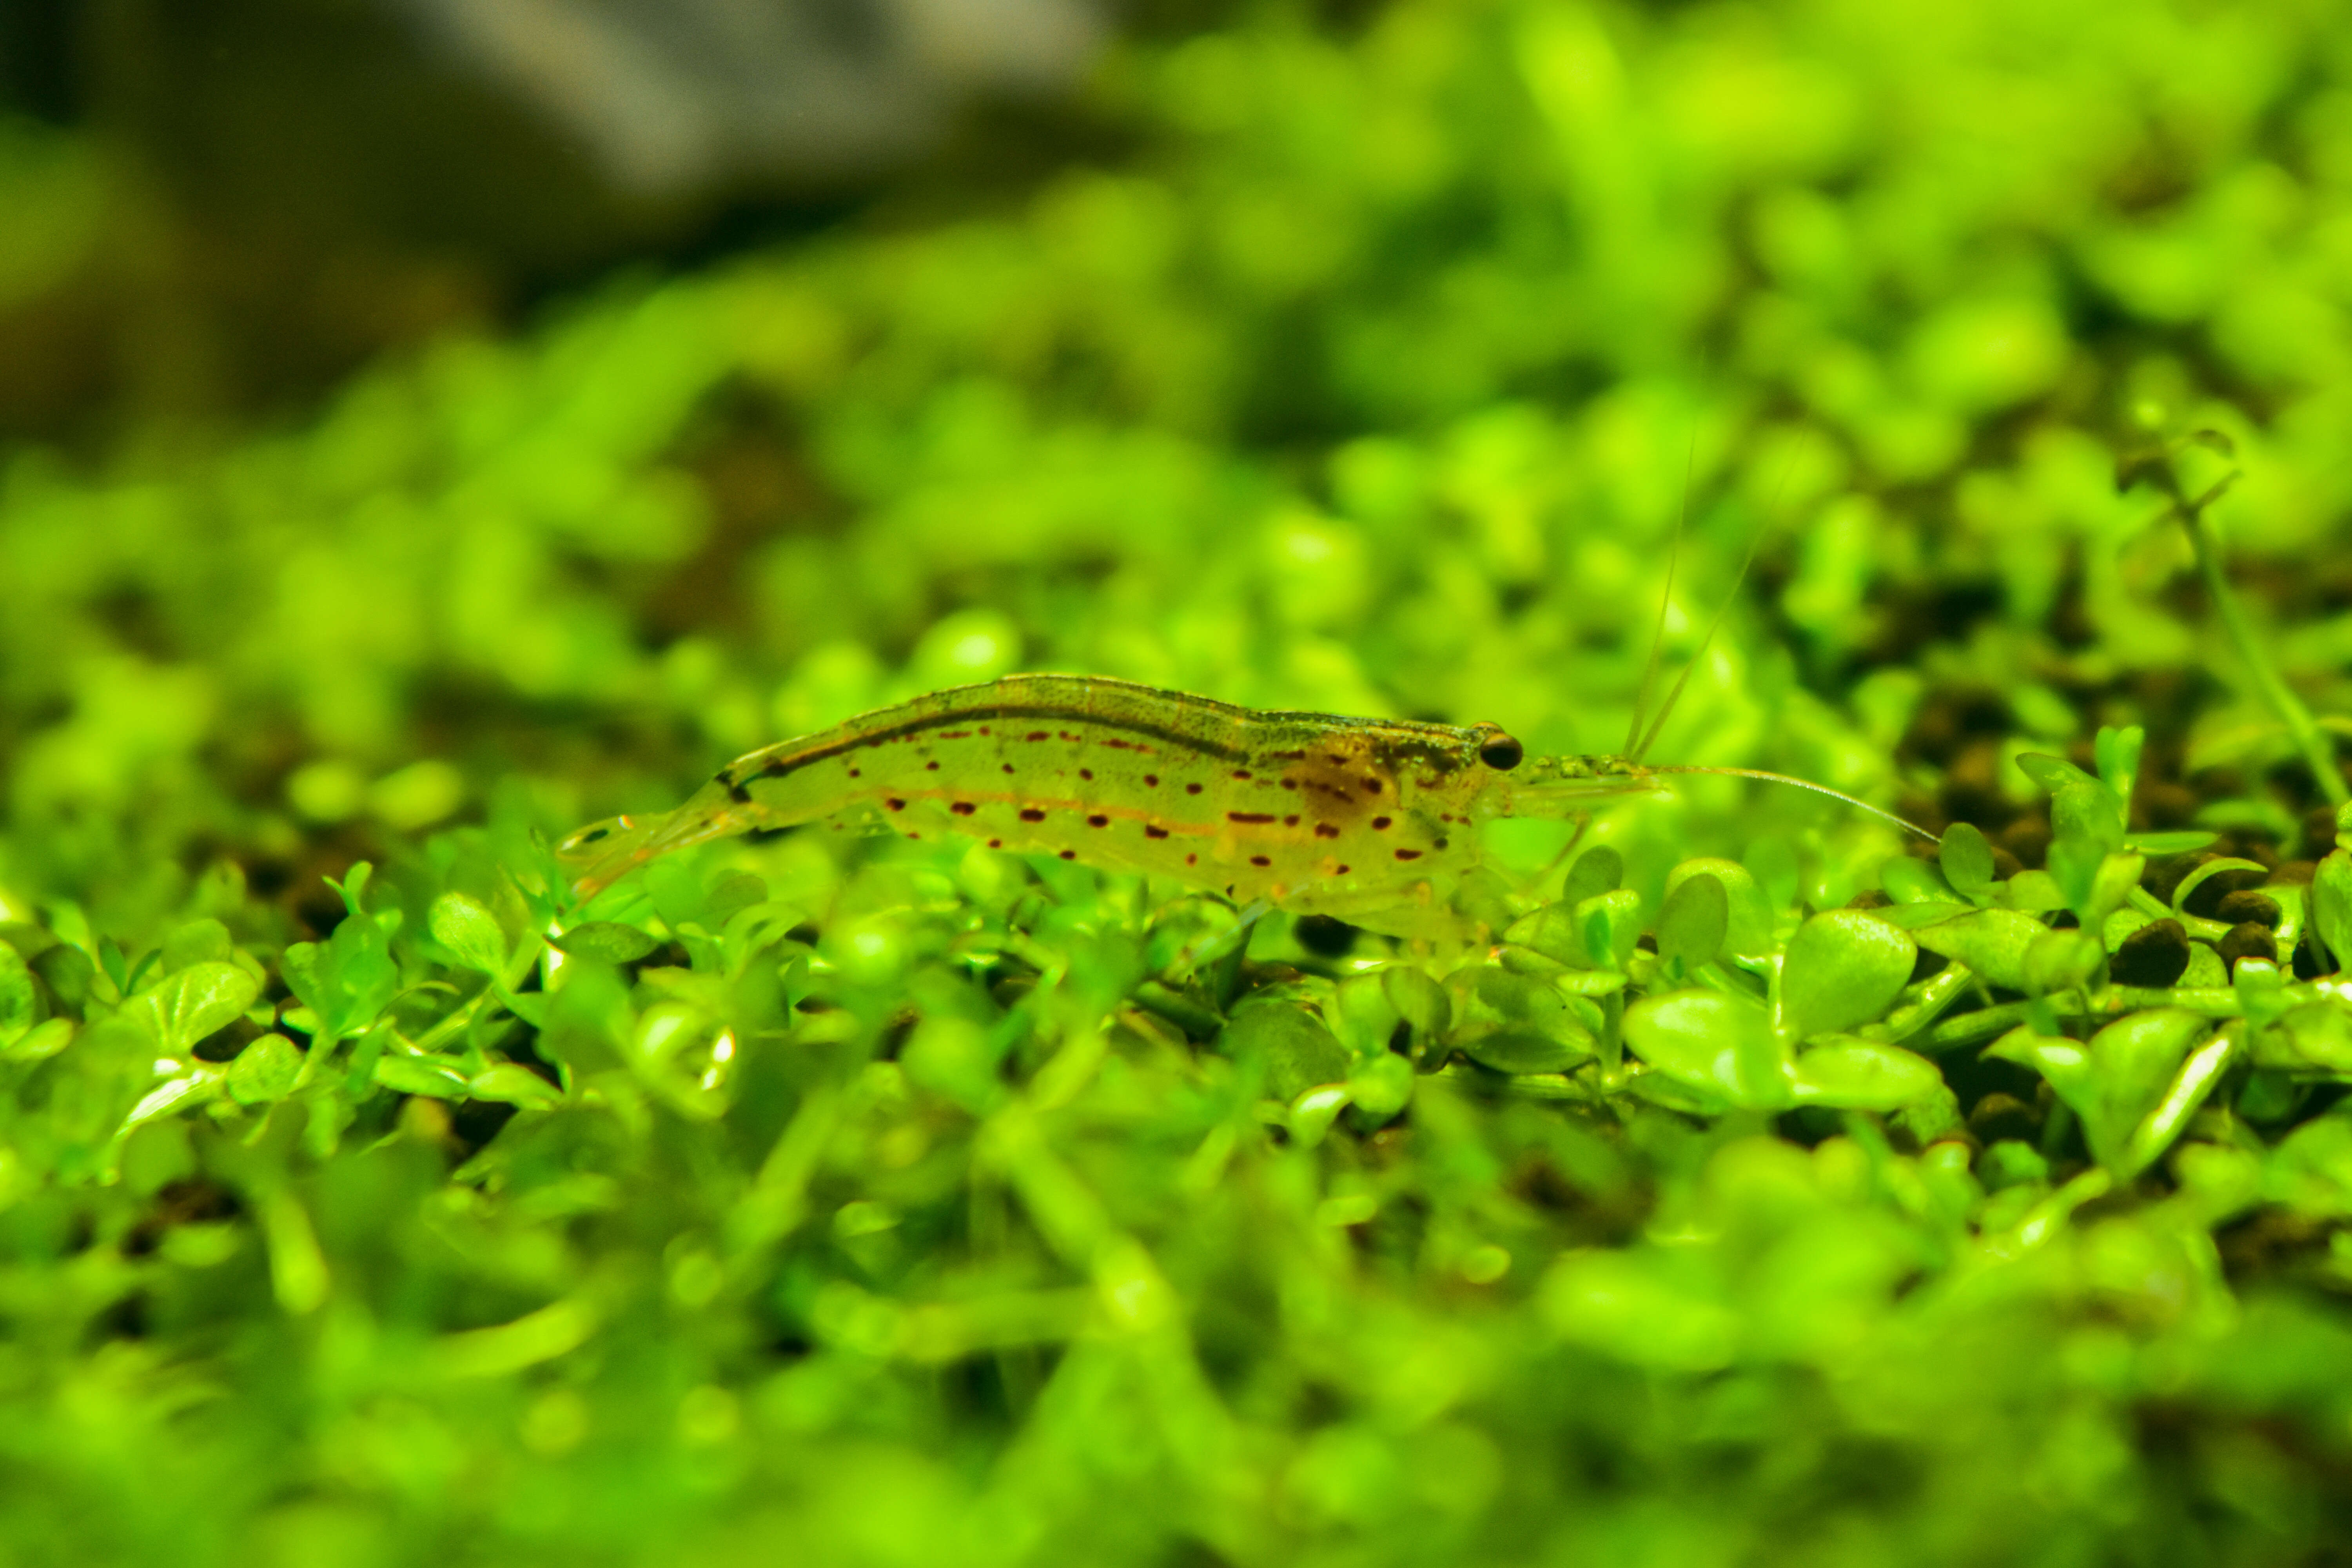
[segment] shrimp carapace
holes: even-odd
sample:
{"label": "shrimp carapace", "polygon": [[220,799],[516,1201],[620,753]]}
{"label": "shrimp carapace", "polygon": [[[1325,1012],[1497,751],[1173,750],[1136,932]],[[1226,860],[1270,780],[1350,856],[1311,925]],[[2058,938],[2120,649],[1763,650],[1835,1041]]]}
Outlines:
{"label": "shrimp carapace", "polygon": [[1460,726],[1250,709],[1107,678],[1019,674],[929,694],[737,759],[675,812],[611,818],[571,835],[558,850],[584,897],[658,854],[732,833],[827,822],[837,831],[868,814],[911,838],[957,833],[1006,851],[1049,854],[1106,868],[1157,875],[1298,912],[1328,914],[1377,931],[1416,935],[1445,922],[1455,883],[1480,858],[1482,824],[1497,816],[1572,817],[1598,801],[1655,791],[1654,771],[1615,757],[1528,757],[1520,742],[1494,723]]}

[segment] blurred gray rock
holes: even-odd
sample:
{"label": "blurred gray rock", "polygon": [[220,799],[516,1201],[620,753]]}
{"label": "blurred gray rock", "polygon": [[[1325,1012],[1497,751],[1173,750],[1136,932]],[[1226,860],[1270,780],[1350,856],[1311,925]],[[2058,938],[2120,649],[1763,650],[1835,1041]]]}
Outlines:
{"label": "blurred gray rock", "polygon": [[586,264],[688,237],[717,211],[852,195],[934,148],[974,100],[1039,100],[1074,82],[1107,32],[1100,0],[116,0],[90,10],[80,45],[92,114],[139,149],[169,190],[224,221],[456,248],[522,268]]}
{"label": "blurred gray rock", "polygon": [[379,0],[454,67],[532,111],[583,150],[618,190],[657,199],[733,186],[832,181],[884,169],[919,153],[940,133],[950,111],[974,94],[1039,94],[1069,80],[1089,56],[1101,29],[1086,0]]}

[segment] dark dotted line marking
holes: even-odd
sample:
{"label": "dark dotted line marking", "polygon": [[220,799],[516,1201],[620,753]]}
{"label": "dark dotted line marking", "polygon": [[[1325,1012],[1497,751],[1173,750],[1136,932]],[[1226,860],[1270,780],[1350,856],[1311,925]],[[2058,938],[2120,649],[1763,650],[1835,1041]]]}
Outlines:
{"label": "dark dotted line marking", "polygon": [[1146,838],[1164,839],[1170,837],[1169,830],[1157,825],[1146,824],[1143,829]]}
{"label": "dark dotted line marking", "polygon": [[1015,773],[1014,766],[1009,763],[1002,764],[1002,772],[1009,775]]}
{"label": "dark dotted line marking", "polygon": [[1254,775],[1248,769],[1235,769],[1232,775],[1234,779],[1245,781],[1252,779]]}
{"label": "dark dotted line marking", "polygon": [[1103,828],[1108,826],[1109,817],[1106,815],[1098,814],[1087,816],[1087,821],[1088,826],[1097,828]]}
{"label": "dark dotted line marking", "polygon": [[1271,861],[1267,856],[1259,855],[1251,857],[1251,864],[1256,867],[1263,868],[1270,867]]}
{"label": "dark dotted line marking", "polygon": [[1160,783],[1159,775],[1152,773],[1146,773],[1143,777],[1143,782],[1147,786],[1157,787]]}
{"label": "dark dotted line marking", "polygon": [[1024,822],[1039,823],[1045,821],[1045,814],[1042,809],[1032,807],[1024,807],[1020,810],[1019,816]]}
{"label": "dark dotted line marking", "polygon": [[1092,782],[1095,776],[1091,769],[1082,768],[1077,771],[1082,780]]}
{"label": "dark dotted line marking", "polygon": [[1202,787],[1199,783],[1194,782],[1185,784],[1185,791],[1188,795],[1196,795],[1202,793]]}
{"label": "dark dotted line marking", "polygon": [[1385,815],[1372,819],[1370,826],[1375,830],[1387,830],[1392,824],[1392,819]]}
{"label": "dark dotted line marking", "polygon": [[1340,830],[1330,824],[1318,822],[1314,828],[1314,835],[1318,837],[1335,839],[1340,837]]}
{"label": "dark dotted line marking", "polygon": [[926,766],[927,771],[940,771],[940,764],[937,760],[928,761]]}
{"label": "dark dotted line marking", "polygon": [[957,801],[950,805],[950,810],[957,815],[969,816],[974,814],[976,808],[973,803],[966,801]]}
{"label": "dark dotted line marking", "polygon": [[1423,851],[1407,848],[1400,848],[1394,851],[1394,858],[1401,861],[1410,861],[1421,858]]}
{"label": "dark dotted line marking", "polygon": [[1059,851],[1059,858],[1065,860],[1075,860],[1077,853],[1072,849],[1066,849]]}
{"label": "dark dotted line marking", "polygon": [[1284,816],[1283,822],[1286,826],[1296,826],[1300,819],[1298,815],[1295,814]]}
{"label": "dark dotted line marking", "polygon": [[903,810],[908,803],[904,799],[893,797],[886,800],[885,804],[888,810],[895,812]]}
{"label": "dark dotted line marking", "polygon": [[1272,824],[1276,819],[1275,815],[1270,813],[1261,813],[1229,811],[1226,815],[1230,821],[1241,824]]}

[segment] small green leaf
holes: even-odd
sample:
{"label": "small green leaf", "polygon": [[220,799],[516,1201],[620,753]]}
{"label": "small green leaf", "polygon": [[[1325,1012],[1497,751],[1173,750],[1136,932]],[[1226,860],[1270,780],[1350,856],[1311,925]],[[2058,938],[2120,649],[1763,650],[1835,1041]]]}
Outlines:
{"label": "small green leaf", "polygon": [[1932,1094],[1944,1084],[1939,1068],[1929,1059],[1892,1045],[1858,1041],[1822,1046],[1799,1056],[1794,1068],[1793,1090],[1798,1102],[1835,1108],[1890,1111]]}
{"label": "small green leaf", "polygon": [[305,1059],[301,1051],[283,1035],[269,1032],[254,1039],[229,1063],[224,1078],[228,1095],[240,1104],[254,1105],[282,1100],[295,1089]]}
{"label": "small green leaf", "polygon": [[1970,911],[1974,905],[1958,902],[1922,902],[1918,903],[1895,903],[1866,912],[1901,930],[1912,931],[1949,921]]}
{"label": "small green leaf", "polygon": [[72,1040],[75,1026],[71,1019],[54,1017],[35,1026],[12,1042],[0,1045],[0,1060],[30,1065],[54,1056]]}
{"label": "small green leaf", "polygon": [[580,923],[550,939],[552,945],[570,955],[586,957],[614,964],[632,963],[643,958],[661,945],[659,939],[637,927],[612,921],[598,921]]}
{"label": "small green leaf", "polygon": [[476,1099],[530,1106],[551,1106],[561,1101],[562,1091],[529,1068],[511,1063],[499,1063],[474,1076],[467,1083],[467,1092]]}
{"label": "small green leaf", "polygon": [[450,1066],[426,1058],[386,1053],[375,1061],[372,1076],[374,1082],[395,1092],[442,1099],[464,1098],[467,1089],[467,1079]]}
{"label": "small green leaf", "polygon": [[2072,842],[2093,847],[2101,857],[2120,847],[2126,828],[2123,814],[2114,796],[2101,784],[2090,783],[2069,784],[2056,792],[2052,802],[2052,826],[2054,843]]}
{"label": "small green leaf", "polygon": [[2352,1008],[2331,996],[2292,1008],[2276,1020],[2273,1026],[2257,1032],[2252,1055],[2254,1067],[2305,1075],[2352,1079]]}
{"label": "small green leaf", "polygon": [[1727,1099],[1733,1104],[1746,1109],[1783,1110],[1795,1103],[1789,1060],[1774,1037],[1765,1010],[1753,1003],[1720,992],[1693,989],[1643,998],[1627,1010],[1622,1026],[1628,1046],[1651,1068],[1681,1084]]}
{"label": "small green leaf", "polygon": [[1688,1280],[1671,1276],[1659,1258],[1615,1249],[1573,1252],[1559,1259],[1543,1279],[1538,1301],[1544,1321],[1559,1335],[1637,1366],[1657,1366],[1679,1372],[1704,1372],[1728,1365],[1738,1353],[1744,1319],[1728,1307],[1697,1294]]}
{"label": "small green leaf", "polygon": [[1728,899],[1719,877],[1700,874],[1683,881],[1666,898],[1657,919],[1656,936],[1660,962],[1675,966],[1674,973],[1687,976],[1715,958],[1725,940],[1728,918]]}
{"label": "small green leaf", "polygon": [[1799,1037],[1845,1031],[1881,1016],[1910,978],[1916,962],[1918,945],[1912,936],[1865,910],[1835,909],[1811,916],[1791,935],[1783,962],[1780,994],[1784,1019]]}
{"label": "small green leaf", "polygon": [[1722,858],[1702,858],[1683,861],[1668,871],[1664,889],[1668,900],[1694,878],[1711,877],[1719,881],[1726,896],[1727,916],[1722,949],[1741,957],[1758,960],[1772,951],[1774,924],[1771,909],[1759,885],[1745,866]]}
{"label": "small green leaf", "polygon": [[1631,955],[1641,934],[1641,908],[1639,896],[1631,890],[1620,889],[1591,897],[1576,906],[1573,912],[1582,948],[1575,960],[1600,968],[1620,968]]}
{"label": "small green leaf", "polygon": [[1216,1040],[1216,1049],[1240,1062],[1258,1064],[1264,1074],[1264,1091],[1268,1097],[1287,1102],[1315,1087],[1343,1082],[1349,1077],[1349,1058],[1345,1047],[1317,1016],[1294,1002],[1279,999],[1253,1000],[1242,1002]]}
{"label": "small green leaf", "polygon": [[2124,905],[2138,884],[2146,869],[2145,857],[2120,850],[2105,856],[2093,876],[2087,898],[2074,909],[2084,930],[2101,931],[2107,917]]}
{"label": "small green leaf", "polygon": [[228,930],[220,921],[207,918],[191,921],[176,929],[163,945],[161,962],[165,972],[173,972],[202,962],[229,963],[234,947]]}
{"label": "small green leaf", "polygon": [[2352,966],[2352,852],[2338,847],[2323,858],[2315,869],[2312,889],[2313,919],[2320,940],[2340,970]]}
{"label": "small green leaf", "polygon": [[2125,847],[2146,856],[2156,857],[2191,852],[2204,848],[2216,841],[2218,836],[2211,832],[2194,830],[2179,830],[2127,834],[2124,841]]}
{"label": "small green leaf", "polygon": [[1452,1010],[1448,993],[1423,971],[1409,964],[1395,964],[1380,973],[1383,994],[1418,1037],[1442,1036],[1450,1026]]}
{"label": "small green leaf", "polygon": [[1965,965],[1990,984],[2021,992],[2029,990],[2024,963],[2028,948],[2048,929],[2030,916],[2003,909],[1983,909],[1916,931],[1917,945]]}
{"label": "small green leaf", "polygon": [[2145,739],[2145,730],[2138,726],[2117,727],[2101,726],[2095,739],[2095,759],[2100,779],[2120,809],[2126,813],[2135,790],[2139,759]]}
{"label": "small green leaf", "polygon": [[1573,1006],[1549,980],[1487,965],[1479,969],[1452,1044],[1474,1059],[1498,1071],[1517,1074],[1558,1071],[1594,1056],[1592,1033],[1577,1016]]}
{"label": "small green leaf", "polygon": [[247,971],[225,962],[202,962],[170,974],[134,998],[125,1012],[146,1022],[165,1056],[186,1055],[197,1043],[240,1016],[259,994],[260,984]]}
{"label": "small green leaf", "polygon": [[999,1075],[1001,1053],[988,1030],[971,1019],[942,1012],[923,1017],[900,1050],[900,1060],[909,1080],[940,1095],[975,1116],[985,1114],[1005,1100],[1007,1091]]}
{"label": "small green leaf", "polygon": [[398,973],[390,957],[386,934],[381,923],[363,913],[343,919],[325,943],[297,943],[285,950],[280,967],[289,987],[317,1018],[320,1039],[329,1041],[359,1032],[372,1023],[398,990]]}
{"label": "small green leaf", "polygon": [[2004,906],[2026,913],[2048,912],[2068,907],[2063,890],[2047,870],[2030,868],[2018,873],[2006,883]]}
{"label": "small green leaf", "polygon": [[1965,906],[1968,902],[1943,877],[1938,869],[1928,862],[1908,856],[1895,856],[1884,862],[1880,868],[1880,886],[1897,904],[1924,903],[1941,903]]}
{"label": "small green leaf", "polygon": [[2084,784],[2104,789],[2098,779],[2061,757],[2047,753],[2021,752],[2016,758],[2017,765],[2029,778],[2053,795],[2066,787]]}
{"label": "small green leaf", "polygon": [[2078,930],[2045,930],[2029,944],[2024,956],[2025,988],[2031,994],[2042,995],[2070,991],[2089,984],[2105,962],[2105,951],[2100,941],[2085,931]]}
{"label": "small green leaf", "polygon": [[29,1032],[38,1019],[38,1001],[28,965],[14,946],[0,942],[0,1048],[5,1048]]}
{"label": "small green leaf", "polygon": [[1350,1100],[1360,1110],[1376,1120],[1385,1120],[1400,1114],[1411,1101],[1415,1076],[1411,1062],[1402,1057],[1385,1050],[1365,1061],[1360,1062],[1348,1079]]}
{"label": "small green leaf", "polygon": [[449,891],[436,899],[429,911],[428,927],[435,941],[448,951],[459,966],[494,976],[503,972],[508,959],[507,937],[493,915],[482,903],[462,892]]}
{"label": "small green leaf", "polygon": [[[2156,1008],[2131,1015],[2103,1027],[2086,1045],[2016,1031],[1987,1048],[1987,1054],[2034,1067],[2080,1118],[2094,1158],[2121,1179],[2129,1179],[2163,1150],[2218,1078],[2219,1065],[2200,1051],[2193,1070],[2182,1076],[2192,1046],[2213,1030],[2213,1020],[2180,1009]],[[2152,1114],[2168,1106],[2165,1116],[2151,1121]]]}
{"label": "small green leaf", "polygon": [[1616,848],[1600,844],[1579,858],[1569,872],[1559,902],[1572,907],[1585,900],[1617,889],[1622,885],[1623,871],[1622,859]]}
{"label": "small green leaf", "polygon": [[751,872],[736,872],[720,879],[706,894],[704,899],[703,920],[708,929],[715,932],[720,931],[734,915],[744,910],[767,901],[770,892],[763,879]]}
{"label": "small green leaf", "polygon": [[1978,901],[1990,895],[1996,880],[1996,869],[1990,846],[1980,830],[1965,822],[1952,824],[1943,834],[1937,860],[1946,880],[1961,895]]}

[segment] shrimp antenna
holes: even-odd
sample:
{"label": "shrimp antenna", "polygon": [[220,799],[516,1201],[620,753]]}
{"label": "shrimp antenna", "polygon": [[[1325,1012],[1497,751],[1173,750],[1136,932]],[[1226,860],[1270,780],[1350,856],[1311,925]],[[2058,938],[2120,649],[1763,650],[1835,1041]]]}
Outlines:
{"label": "shrimp antenna", "polygon": [[[1796,459],[1793,451],[1784,462],[1766,514],[1768,522],[1753,531],[1734,583],[1717,605],[1700,640],[1645,730],[1640,728],[1642,710],[1646,707],[1650,676],[1646,671],[1636,719],[1636,733],[1629,739],[1626,759],[1636,763],[1656,742],[1693,674],[1748,575],[1770,518],[1778,513]],[[1658,661],[1659,646],[1654,639],[1651,664],[1654,671]],[[1662,601],[1660,632],[1662,637],[1667,607]],[[1671,595],[1673,568],[1670,562],[1667,592]],[[1688,485],[1686,479],[1684,515],[1687,516]],[[1678,521],[1676,534],[1677,550],[1683,527]]]}
{"label": "shrimp antenna", "polygon": [[1705,765],[1662,764],[1646,767],[1650,773],[1711,774],[1748,778],[1784,784],[1832,798],[1934,843],[1940,844],[1940,837],[1899,816],[1836,789],[1804,779],[1762,770],[1737,767]]}
{"label": "shrimp antenna", "polygon": [[1670,545],[1668,566],[1657,618],[1632,715],[1626,744],[1626,756],[1637,760],[1644,724],[1663,659],[1663,647],[1680,552],[1686,527],[1695,473],[1697,430],[1694,425],[1686,453],[1685,479]]}

